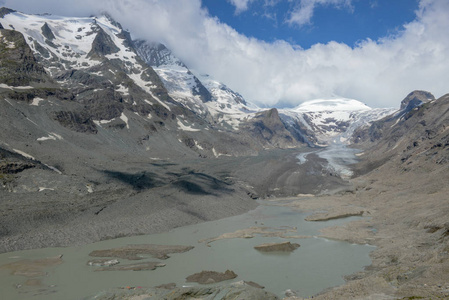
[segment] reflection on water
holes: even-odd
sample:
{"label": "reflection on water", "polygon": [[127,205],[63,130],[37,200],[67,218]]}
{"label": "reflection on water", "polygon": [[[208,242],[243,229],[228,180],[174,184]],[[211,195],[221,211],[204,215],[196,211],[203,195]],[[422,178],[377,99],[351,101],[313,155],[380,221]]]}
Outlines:
{"label": "reflection on water", "polygon": [[[25,277],[9,275],[7,270],[0,270],[0,281],[3,299],[80,299],[89,295],[94,295],[103,290],[118,287],[135,286],[150,287],[172,282],[180,286],[186,285],[185,278],[189,275],[205,270],[210,270],[223,272],[229,268],[239,275],[234,281],[244,280],[256,282],[282,297],[284,291],[288,289],[298,291],[298,295],[305,297],[314,295],[326,288],[344,283],[343,276],[353,273],[370,264],[369,254],[373,247],[357,245],[314,237],[320,228],[337,225],[355,218],[322,222],[304,222],[306,214],[280,206],[266,205],[262,202],[258,208],[246,214],[216,221],[178,228],[167,233],[110,240],[79,247],[42,249],[0,254],[0,265],[24,259],[32,259],[63,255],[63,264],[46,269],[47,275],[42,278],[42,286],[25,286]],[[95,267],[87,266],[86,262],[91,259],[88,254],[94,250],[124,246],[128,244],[146,244],[191,245],[194,249],[185,253],[171,255],[169,259],[162,261],[167,266],[151,271],[119,271],[95,272]],[[202,239],[215,237],[222,234],[255,226],[279,227],[284,226],[296,227],[297,231],[290,235],[307,235],[312,237],[303,239],[287,239],[302,246],[290,254],[268,254],[257,251],[252,247],[264,243],[282,242],[287,240],[277,237],[265,237],[258,235],[250,239],[239,238],[214,241],[209,247],[204,243],[197,243]],[[148,261],[159,261],[149,257]],[[119,260],[123,263],[130,263],[125,260]]]}

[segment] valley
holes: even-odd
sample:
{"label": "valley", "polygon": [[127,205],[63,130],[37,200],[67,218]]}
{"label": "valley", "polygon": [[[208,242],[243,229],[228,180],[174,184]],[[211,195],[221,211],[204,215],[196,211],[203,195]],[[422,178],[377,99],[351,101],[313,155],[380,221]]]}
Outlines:
{"label": "valley", "polygon": [[[449,94],[436,99],[430,92],[415,90],[403,99],[399,108],[371,108],[357,100],[338,97],[313,100],[292,108],[260,108],[246,101],[242,96],[211,76],[191,70],[168,49],[158,42],[136,39],[108,14],[88,17],[67,17],[28,14],[1,7],[0,23],[0,282],[7,285],[11,298],[59,299],[60,294],[70,290],[74,299],[93,297],[97,299],[175,299],[186,298],[226,299],[237,295],[241,299],[303,299],[312,296],[316,299],[444,299],[449,297],[449,201],[448,173],[449,153]],[[239,276],[234,280],[218,284],[212,277],[203,280],[214,285],[183,287],[185,276],[201,277],[207,268],[215,268],[214,278]],[[255,248],[288,241],[289,253],[262,253]],[[132,272],[132,283],[126,283],[109,272]],[[173,249],[173,259],[167,259],[165,252],[155,254],[152,247]],[[113,253],[119,256],[89,257],[90,252]],[[105,269],[92,270],[87,261]],[[135,259],[146,259],[143,264],[133,264]],[[70,268],[77,270],[71,278]]]}

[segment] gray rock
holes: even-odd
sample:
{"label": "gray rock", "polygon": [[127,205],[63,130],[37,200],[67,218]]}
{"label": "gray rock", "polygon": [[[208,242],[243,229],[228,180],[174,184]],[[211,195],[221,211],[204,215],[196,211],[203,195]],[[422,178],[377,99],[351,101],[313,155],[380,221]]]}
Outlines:
{"label": "gray rock", "polygon": [[284,242],[280,242],[282,243],[268,243],[259,245],[254,247],[257,250],[263,252],[291,252],[295,250],[300,247],[300,245],[296,243]]}
{"label": "gray rock", "polygon": [[188,282],[196,282],[202,284],[210,284],[228,280],[236,278],[238,276],[233,271],[227,270],[223,273],[222,273],[214,271],[201,271],[203,272],[193,274],[187,277],[186,280]]}
{"label": "gray rock", "polygon": [[45,22],[45,23],[41,28],[43,36],[47,38],[47,39],[51,41],[55,39],[56,38],[52,31],[47,22]]}
{"label": "gray rock", "polygon": [[435,99],[434,95],[429,92],[425,91],[416,90],[407,95],[401,102],[400,110],[408,112],[409,111],[416,107],[428,102],[435,100]]}

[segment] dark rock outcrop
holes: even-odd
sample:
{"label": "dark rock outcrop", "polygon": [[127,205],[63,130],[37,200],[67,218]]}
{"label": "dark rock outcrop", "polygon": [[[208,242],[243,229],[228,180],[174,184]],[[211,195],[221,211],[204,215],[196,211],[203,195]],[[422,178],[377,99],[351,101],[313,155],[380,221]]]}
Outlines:
{"label": "dark rock outcrop", "polygon": [[435,100],[435,97],[430,92],[424,91],[416,90],[407,95],[401,102],[400,110],[406,113],[414,108],[419,106],[425,103]]}
{"label": "dark rock outcrop", "polygon": [[56,38],[48,24],[49,23],[45,23],[41,28],[43,36],[47,38],[47,39],[51,41],[55,39]]}
{"label": "dark rock outcrop", "polygon": [[0,18],[2,18],[10,13],[16,12],[16,11],[5,7],[1,7],[0,10]]}
{"label": "dark rock outcrop", "polygon": [[3,43],[0,43],[0,83],[4,83],[11,86],[26,86],[33,82],[37,83],[41,82],[50,81],[44,69],[36,60],[31,49],[26,42],[24,36],[20,32],[12,30],[1,29]]}
{"label": "dark rock outcrop", "polygon": [[[447,149],[449,149],[449,136],[447,132],[449,125],[449,95],[445,95],[437,100],[420,104],[413,109],[407,112],[402,112],[375,122],[369,128],[361,129],[355,132],[354,141],[360,145],[370,150],[366,152],[374,154],[370,156],[369,163],[358,173],[362,174],[380,166],[393,158],[398,158],[404,167],[404,170],[409,170],[412,166],[422,164],[422,160],[429,161],[439,164],[445,164],[449,162],[449,155]],[[430,97],[431,93],[421,92],[409,95],[406,108],[413,102],[418,103],[425,99],[418,100],[419,96]]]}
{"label": "dark rock outcrop", "polygon": [[97,129],[89,113],[85,111],[76,112],[72,111],[59,111],[53,113],[53,118],[57,121],[63,126],[77,132],[86,133],[90,133],[97,134]]}
{"label": "dark rock outcrop", "polygon": [[275,147],[281,148],[293,146],[297,144],[297,141],[287,129],[279,116],[278,110],[275,108],[269,110],[258,113],[255,118],[252,119],[242,126],[240,127],[250,132],[252,136],[259,140],[266,141],[270,144]]}
{"label": "dark rock outcrop", "polygon": [[92,44],[92,48],[87,57],[90,58],[96,59],[100,59],[106,55],[112,54],[117,52],[120,50],[115,44],[109,35],[99,26],[98,25],[97,34]]}

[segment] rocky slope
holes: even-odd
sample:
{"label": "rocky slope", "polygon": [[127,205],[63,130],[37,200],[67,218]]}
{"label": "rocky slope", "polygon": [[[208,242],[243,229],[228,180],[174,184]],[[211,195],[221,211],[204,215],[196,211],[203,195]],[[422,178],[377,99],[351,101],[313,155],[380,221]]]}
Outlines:
{"label": "rocky slope", "polygon": [[[257,168],[237,171],[239,160],[219,165],[215,159],[221,157],[237,157],[260,154],[267,149],[289,148],[320,143],[315,131],[324,136],[326,132],[338,132],[349,128],[333,121],[318,123],[328,111],[307,124],[302,122],[304,112],[290,113],[291,123],[286,119],[287,112],[275,109],[261,110],[250,107],[241,96],[208,76],[195,75],[166,48],[159,44],[132,40],[129,33],[108,16],[76,18],[41,15],[29,15],[2,8],[0,12],[0,57],[0,107],[1,129],[0,133],[1,169],[1,226],[3,251],[23,248],[88,242],[111,237],[166,230],[178,226],[240,213],[255,206],[253,199],[259,195],[270,195],[277,184],[284,181],[290,185],[277,193],[284,196],[317,190],[306,184],[298,186],[294,181],[301,173],[292,168],[288,176],[275,179],[265,165],[276,165],[282,159],[278,153],[270,164],[257,162]],[[322,174],[310,176],[305,182],[322,180]],[[331,178],[329,187],[341,181],[337,178]],[[286,167],[282,164],[281,176]]]}
{"label": "rocky slope", "polygon": [[[417,164],[427,161],[431,164],[444,165],[448,162],[449,133],[447,129],[449,125],[448,113],[449,105],[449,96],[446,95],[436,100],[429,92],[416,91],[409,94],[402,102],[400,111],[395,114],[375,122],[367,128],[361,128],[355,132],[353,137],[355,145],[358,145],[368,149],[366,152],[370,156],[369,163],[373,166],[380,165],[389,160],[398,157],[405,171]],[[426,102],[419,101],[415,102],[417,95],[425,96]]]}
{"label": "rocky slope", "polygon": [[[164,231],[171,228],[241,213],[256,206],[254,199],[260,193],[239,177],[233,177],[233,169],[239,169],[233,162],[217,166],[216,158],[255,155],[267,149],[297,147],[302,145],[284,126],[276,110],[247,112],[246,103],[238,94],[209,78],[202,76],[204,84],[192,77],[196,87],[187,98],[181,98],[167,78],[157,73],[139,54],[144,54],[126,31],[108,16],[76,18],[41,15],[29,15],[3,8],[0,12],[0,54],[0,117],[1,121],[0,142],[0,251],[91,242],[114,237]],[[154,65],[161,67],[169,60],[161,47]],[[263,184],[263,194],[271,186]],[[241,119],[234,118],[236,111],[241,115]]]}
{"label": "rocky slope", "polygon": [[[340,226],[322,229],[322,236],[362,244],[368,243],[377,246],[371,255],[372,264],[363,271],[348,277],[347,284],[324,292],[313,298],[320,299],[445,299],[449,298],[448,274],[449,262],[448,247],[449,225],[447,217],[449,210],[448,198],[449,188],[447,184],[449,177],[447,170],[449,161],[449,95],[445,95],[435,100],[423,101],[416,106],[373,123],[370,127],[357,131],[357,147],[362,147],[366,150],[360,155],[361,161],[355,167],[355,173],[359,175],[351,180],[355,187],[341,194],[303,199],[292,204],[295,208],[324,212],[330,215],[343,215],[355,209],[365,212],[369,217]],[[426,99],[432,99],[427,92],[418,91],[410,94],[403,101],[403,109],[418,95],[425,95]]]}

